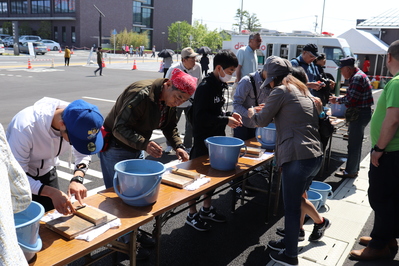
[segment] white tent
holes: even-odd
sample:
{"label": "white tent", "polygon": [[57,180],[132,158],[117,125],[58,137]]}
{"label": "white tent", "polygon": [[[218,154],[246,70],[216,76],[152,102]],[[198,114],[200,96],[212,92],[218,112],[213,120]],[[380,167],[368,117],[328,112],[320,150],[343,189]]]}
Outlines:
{"label": "white tent", "polygon": [[388,49],[388,45],[370,33],[362,30],[357,30],[353,28],[338,36],[340,38],[344,38],[349,44],[351,49],[354,54],[372,54],[385,55]]}
{"label": "white tent", "polygon": [[383,56],[382,64],[384,64],[384,60],[388,49],[388,45],[382,41],[372,34],[368,32],[361,30],[357,30],[352,28],[344,33],[337,37],[345,39],[348,43],[350,47],[352,52],[355,54],[376,55],[375,72],[374,70],[374,74],[376,71],[378,59],[378,55]]}

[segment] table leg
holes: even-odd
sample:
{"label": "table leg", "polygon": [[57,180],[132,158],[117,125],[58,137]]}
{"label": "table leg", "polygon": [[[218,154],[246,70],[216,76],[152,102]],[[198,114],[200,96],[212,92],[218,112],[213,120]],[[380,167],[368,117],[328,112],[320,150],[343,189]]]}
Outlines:
{"label": "table leg", "polygon": [[136,262],[137,240],[137,235],[138,229],[134,229],[130,234],[129,249],[128,253],[129,251],[130,262],[130,266],[136,266]]}
{"label": "table leg", "polygon": [[155,223],[153,231],[153,237],[155,238],[156,244],[155,248],[156,256],[156,264],[154,265],[159,265],[160,261],[160,240],[162,228],[162,215],[159,215],[155,217]]}
{"label": "table leg", "polygon": [[276,176],[273,181],[273,184],[275,181],[275,184],[272,185],[276,187],[275,197],[275,201],[273,211],[273,215],[276,216],[277,214],[279,202],[280,195],[281,189],[281,168],[277,166],[274,167],[278,168],[273,171],[273,172]]}

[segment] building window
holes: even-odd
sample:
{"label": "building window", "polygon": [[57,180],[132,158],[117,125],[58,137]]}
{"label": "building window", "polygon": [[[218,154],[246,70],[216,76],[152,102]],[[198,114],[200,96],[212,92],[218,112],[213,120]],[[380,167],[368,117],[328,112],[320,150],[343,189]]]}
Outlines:
{"label": "building window", "polygon": [[8,12],[8,2],[6,1],[0,1],[0,14],[7,14]]}
{"label": "building window", "polygon": [[54,28],[54,41],[58,42],[58,28],[56,25]]}
{"label": "building window", "polygon": [[32,0],[31,2],[31,6],[32,14],[37,14],[46,13],[46,14],[50,13],[50,0]]}
{"label": "building window", "polygon": [[72,43],[75,43],[76,41],[76,35],[75,28],[73,25],[71,28],[71,39]]}
{"label": "building window", "polygon": [[62,42],[65,43],[66,41],[66,28],[64,25],[62,28]]}
{"label": "building window", "polygon": [[141,24],[142,20],[141,11],[142,13],[141,8],[141,4],[142,3],[134,1],[136,2],[133,2],[133,24]]}
{"label": "building window", "polygon": [[280,57],[283,58],[287,59],[288,57],[288,45],[286,44],[282,44],[280,48]]}
{"label": "building window", "polygon": [[75,0],[54,0],[54,12],[57,13],[74,13],[75,11]]}
{"label": "building window", "polygon": [[10,13],[15,14],[27,14],[28,5],[27,1],[25,1],[11,0],[11,8]]}
{"label": "building window", "polygon": [[147,8],[143,8],[142,11],[142,24],[146,26],[148,29],[148,27],[152,27],[152,9]]}

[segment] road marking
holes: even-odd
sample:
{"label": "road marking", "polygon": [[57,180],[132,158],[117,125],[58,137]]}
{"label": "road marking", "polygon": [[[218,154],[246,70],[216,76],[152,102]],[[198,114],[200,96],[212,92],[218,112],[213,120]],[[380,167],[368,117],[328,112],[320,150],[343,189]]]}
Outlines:
{"label": "road marking", "polygon": [[92,97],[84,96],[81,98],[95,100],[99,101],[110,102],[114,103],[117,101],[113,100],[112,100],[97,98]]}

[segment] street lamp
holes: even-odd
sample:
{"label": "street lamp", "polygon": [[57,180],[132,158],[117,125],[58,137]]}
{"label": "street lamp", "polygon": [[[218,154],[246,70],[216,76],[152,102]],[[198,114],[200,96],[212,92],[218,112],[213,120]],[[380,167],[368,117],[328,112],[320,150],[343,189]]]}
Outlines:
{"label": "street lamp", "polygon": [[161,33],[163,37],[162,36],[163,42],[162,49],[164,49],[165,36],[165,32],[161,32]]}
{"label": "street lamp", "polygon": [[176,23],[178,23],[178,38],[177,49],[179,52],[180,48],[180,44],[181,46],[180,41],[180,25],[181,21],[177,21]]}
{"label": "street lamp", "polygon": [[106,17],[105,16],[96,6],[96,5],[93,4],[93,5],[95,8],[99,13],[100,14],[99,19],[99,42],[98,46],[101,46],[102,42],[102,17]]}
{"label": "street lamp", "polygon": [[323,2],[323,10],[322,14],[321,27],[320,33],[324,32],[323,31],[323,27],[324,17],[325,4],[325,0]]}
{"label": "street lamp", "polygon": [[241,4],[240,17],[239,30],[239,34],[241,34],[242,25],[242,21],[243,15],[242,17],[243,7],[243,0],[241,0]]}

